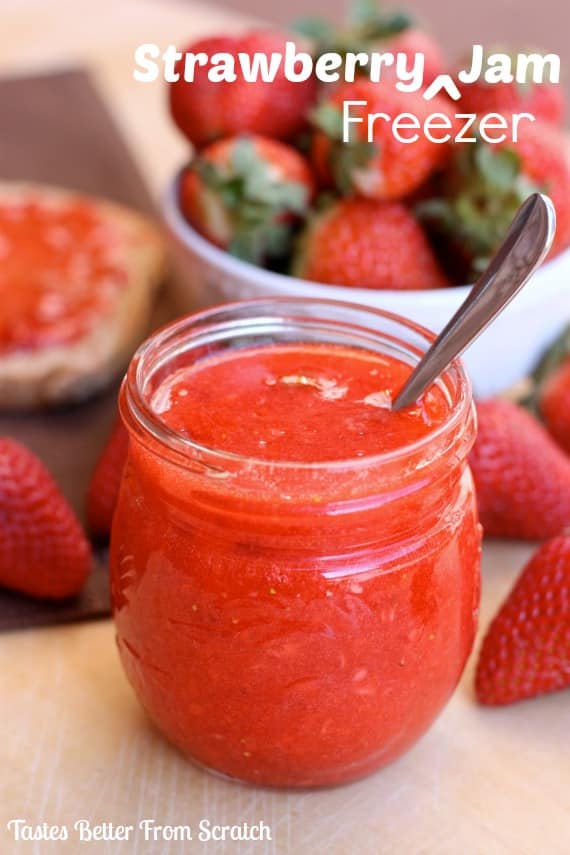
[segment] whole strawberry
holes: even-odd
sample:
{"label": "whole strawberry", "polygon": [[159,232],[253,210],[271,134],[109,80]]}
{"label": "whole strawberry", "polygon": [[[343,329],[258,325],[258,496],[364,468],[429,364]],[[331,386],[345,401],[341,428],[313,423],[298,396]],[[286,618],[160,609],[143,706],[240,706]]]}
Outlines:
{"label": "whole strawberry", "polygon": [[72,510],[44,465],[33,453],[16,441],[9,438],[0,438],[0,585],[33,596],[54,599],[64,598],[78,594],[85,582],[91,566],[91,553],[89,545]]}
{"label": "whole strawberry", "polygon": [[[488,83],[480,80],[469,84],[463,84],[457,79],[458,88],[461,94],[460,106],[462,112],[479,114],[498,113],[507,119],[515,113],[529,113],[539,120],[562,126],[565,109],[565,102],[562,85],[548,82],[538,83],[533,82],[529,73],[529,79],[523,82],[513,81],[509,83],[503,82]],[[495,50],[487,49],[486,56],[492,54]]]}
{"label": "whole strawberry", "polygon": [[350,198],[338,201],[314,217],[301,238],[293,267],[294,274],[299,277],[326,284],[376,289],[393,289],[402,290],[444,287],[448,284],[420,226],[409,211],[400,203],[384,203],[358,198]]}
{"label": "whole strawberry", "polygon": [[[313,78],[300,82],[289,81],[285,76],[282,62],[272,81],[250,81],[245,78],[239,63],[238,54],[245,54],[251,58],[256,54],[264,54],[271,65],[271,55],[275,53],[283,54],[287,37],[279,33],[264,31],[253,31],[237,37],[223,36],[206,38],[189,45],[174,70],[181,76],[177,82],[169,84],[170,111],[174,120],[185,137],[198,148],[223,137],[244,133],[253,133],[287,141],[304,129],[308,111],[316,97],[316,82]],[[195,54],[203,53],[210,57],[218,53],[229,54],[234,58],[236,79],[231,82],[209,80],[208,67],[196,64],[193,81],[183,80],[186,53]]]}
{"label": "whole strawberry", "polygon": [[[366,78],[337,87],[313,112],[313,122],[316,128],[311,155],[322,184],[326,186],[333,186],[344,195],[355,194],[379,200],[396,200],[411,194],[436,170],[444,165],[450,157],[451,149],[450,145],[432,142],[420,131],[400,131],[404,139],[409,139],[415,134],[418,138],[413,142],[402,142],[393,132],[391,120],[403,113],[412,113],[421,123],[430,114],[436,111],[451,115],[448,105],[439,99],[437,104],[424,100],[420,93],[402,93],[391,83],[373,83]],[[348,124],[349,138],[346,143],[343,138],[343,107],[347,101],[364,102],[365,106],[351,108],[351,116],[363,121]],[[372,129],[372,141],[369,141],[368,126],[369,116],[374,113],[388,115],[390,122],[381,117],[375,120]]]}
{"label": "whole strawberry", "polygon": [[507,400],[491,399],[477,404],[478,424],[478,436],[470,456],[470,464],[476,487],[480,518],[485,535],[528,540],[536,540],[554,536],[570,525],[570,460],[533,416],[521,407]]}
{"label": "whole strawberry", "polygon": [[179,192],[181,210],[191,225],[212,243],[243,259],[260,264],[267,258],[283,256],[288,249],[295,220],[306,214],[313,191],[313,178],[307,163],[297,151],[284,143],[258,136],[230,138],[216,142],[204,149],[181,176]]}
{"label": "whole strawberry", "polygon": [[560,131],[547,123],[520,124],[518,141],[491,145],[480,140],[476,144],[455,146],[454,155],[445,173],[440,194],[418,204],[417,212],[434,234],[447,241],[447,251],[453,258],[457,278],[465,281],[474,279],[486,265],[503,238],[518,208],[531,193],[540,192],[549,194],[556,209],[557,229],[550,255],[554,256],[570,245],[570,163],[566,140]]}
{"label": "whole strawberry", "polygon": [[95,538],[105,539],[109,537],[124,467],[127,458],[129,439],[129,435],[121,419],[117,418],[89,482],[86,500],[86,512],[88,529]]}
{"label": "whole strawberry", "polygon": [[481,704],[501,705],[570,687],[570,535],[562,534],[544,543],[530,560],[492,623],[483,641],[476,672],[476,695]]}

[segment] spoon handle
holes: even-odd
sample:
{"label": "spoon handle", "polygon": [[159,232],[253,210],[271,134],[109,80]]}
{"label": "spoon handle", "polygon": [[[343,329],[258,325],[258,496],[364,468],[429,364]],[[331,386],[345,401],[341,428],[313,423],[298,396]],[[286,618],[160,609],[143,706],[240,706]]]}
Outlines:
{"label": "spoon handle", "polygon": [[548,197],[537,193],[530,196],[522,205],[516,215],[500,248],[472,288],[468,296],[417,365],[393,403],[392,409],[396,410],[412,405],[421,394],[487,327],[522,288],[547,254],[554,236],[556,220],[553,204]]}

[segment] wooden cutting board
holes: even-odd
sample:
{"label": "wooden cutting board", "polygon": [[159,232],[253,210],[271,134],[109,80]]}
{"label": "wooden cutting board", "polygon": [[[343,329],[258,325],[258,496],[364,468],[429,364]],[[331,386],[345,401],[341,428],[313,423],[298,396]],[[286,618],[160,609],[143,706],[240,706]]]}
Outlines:
{"label": "wooden cutting board", "polygon": [[[0,179],[43,182],[109,198],[153,217],[154,211],[150,196],[125,144],[88,74],[79,68],[67,71],[0,80],[0,114],[2,121],[0,140]],[[0,435],[10,435],[33,449],[44,461],[79,515],[83,519],[85,493],[90,474],[107,436],[116,412],[118,381],[104,393],[84,404],[39,414],[0,416]],[[48,603],[0,590],[0,631],[102,616],[109,613],[107,558],[105,549],[95,548],[95,567],[81,596],[61,603]],[[170,316],[166,287],[160,297],[151,326],[156,327]]]}

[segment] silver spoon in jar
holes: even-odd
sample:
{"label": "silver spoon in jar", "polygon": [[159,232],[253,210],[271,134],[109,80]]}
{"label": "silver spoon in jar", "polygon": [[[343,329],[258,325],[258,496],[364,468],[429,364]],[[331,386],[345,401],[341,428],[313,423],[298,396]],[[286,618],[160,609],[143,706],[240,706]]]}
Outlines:
{"label": "silver spoon in jar", "polygon": [[448,366],[457,357],[484,331],[524,286],[549,251],[553,240],[556,226],[556,217],[553,204],[547,196],[537,193],[530,196],[518,210],[504,240],[486,268],[473,286],[468,296],[419,362],[392,404],[392,409],[397,410],[412,405]]}

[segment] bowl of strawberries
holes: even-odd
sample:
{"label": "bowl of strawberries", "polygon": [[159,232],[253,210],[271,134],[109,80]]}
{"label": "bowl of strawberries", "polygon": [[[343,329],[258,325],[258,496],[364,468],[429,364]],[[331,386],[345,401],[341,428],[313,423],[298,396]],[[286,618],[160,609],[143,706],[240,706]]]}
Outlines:
{"label": "bowl of strawberries", "polygon": [[[374,8],[341,31],[313,22],[303,28],[313,41],[302,43],[315,61],[338,55],[341,65],[337,80],[323,81],[314,74],[294,81],[281,65],[269,80],[251,81],[241,67],[229,81],[213,81],[205,64],[195,68],[191,82],[181,73],[187,56],[267,57],[267,67],[293,37],[265,31],[250,32],[236,37],[206,38],[187,47],[178,63],[179,79],[169,85],[170,113],[191,146],[188,161],[174,177],[164,196],[164,215],[180,261],[179,304],[187,310],[222,302],[269,296],[330,298],[369,305],[407,317],[436,332],[444,327],[501,241],[518,207],[531,192],[549,193],[557,213],[557,234],[549,257],[522,292],[464,357],[477,395],[486,397],[519,382],[570,318],[570,149],[562,128],[564,101],[559,83],[462,81],[458,66],[448,66],[436,41],[400,15],[384,16]],[[348,74],[349,57],[375,54],[393,54],[395,64],[383,67],[378,81],[365,69]],[[422,85],[414,91],[399,77],[407,59],[410,64],[422,56]]]}

